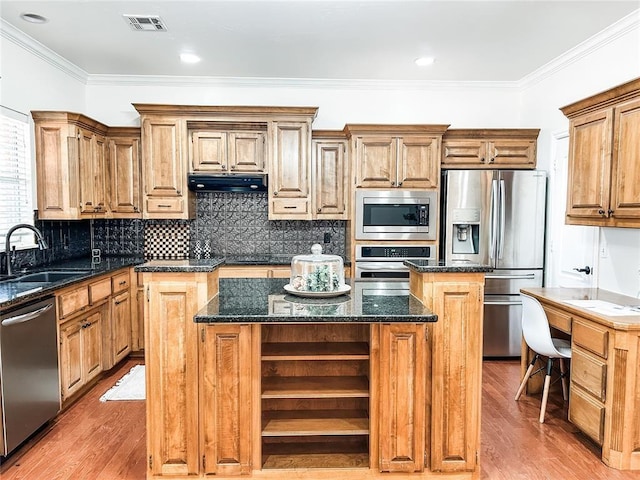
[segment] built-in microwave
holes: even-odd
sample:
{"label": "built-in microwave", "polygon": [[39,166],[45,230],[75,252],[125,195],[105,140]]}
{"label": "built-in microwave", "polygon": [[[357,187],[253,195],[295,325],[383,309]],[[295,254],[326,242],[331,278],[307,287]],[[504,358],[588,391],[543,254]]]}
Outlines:
{"label": "built-in microwave", "polygon": [[369,190],[361,189],[356,191],[356,200],[355,239],[360,240],[436,240],[437,204],[437,191],[398,190]]}

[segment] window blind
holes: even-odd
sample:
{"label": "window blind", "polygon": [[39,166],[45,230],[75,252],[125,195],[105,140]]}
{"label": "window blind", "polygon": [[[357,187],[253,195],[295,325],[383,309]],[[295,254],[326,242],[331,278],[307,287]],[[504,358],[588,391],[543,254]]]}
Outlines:
{"label": "window blind", "polygon": [[[29,125],[28,116],[3,107],[0,110],[0,251],[4,251],[5,247],[6,234],[10,227],[19,223],[27,223],[33,225],[34,220],[33,209],[32,182],[32,170],[30,150]],[[11,237],[11,245],[18,249],[36,247],[33,232],[27,229],[19,229]]]}

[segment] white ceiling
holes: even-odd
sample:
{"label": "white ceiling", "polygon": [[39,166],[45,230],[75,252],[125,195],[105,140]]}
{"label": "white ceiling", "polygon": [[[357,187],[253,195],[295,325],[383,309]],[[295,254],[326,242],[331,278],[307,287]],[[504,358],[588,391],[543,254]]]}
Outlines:
{"label": "white ceiling", "polygon": [[[444,81],[517,81],[639,8],[640,0],[612,1],[522,1],[334,0],[216,0],[182,1],[170,0],[116,1],[86,0],[65,1],[0,0],[1,18],[91,75],[150,75],[311,79]],[[122,14],[159,15],[167,26],[167,32],[132,31]],[[197,53],[203,60],[195,65],[182,64],[177,57],[182,50]],[[35,13],[49,18],[46,24],[31,24],[20,19],[20,13]],[[432,66],[419,68],[413,62],[415,58],[426,55],[437,58]]]}

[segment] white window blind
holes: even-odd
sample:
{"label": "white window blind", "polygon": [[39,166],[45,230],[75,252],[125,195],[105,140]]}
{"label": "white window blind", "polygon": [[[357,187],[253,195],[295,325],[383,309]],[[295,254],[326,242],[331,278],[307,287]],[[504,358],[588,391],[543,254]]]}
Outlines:
{"label": "white window blind", "polygon": [[[0,251],[4,251],[6,234],[10,227],[19,223],[27,223],[33,225],[34,216],[32,190],[32,172],[30,148],[28,116],[3,107],[0,110]],[[35,247],[33,232],[27,229],[18,229],[11,237],[11,245],[18,249]]]}

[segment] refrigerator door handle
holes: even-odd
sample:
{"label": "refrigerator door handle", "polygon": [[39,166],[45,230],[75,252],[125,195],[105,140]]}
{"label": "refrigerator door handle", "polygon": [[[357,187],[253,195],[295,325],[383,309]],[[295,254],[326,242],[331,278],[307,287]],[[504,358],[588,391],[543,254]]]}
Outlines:
{"label": "refrigerator door handle", "polygon": [[505,182],[501,178],[499,186],[500,210],[500,226],[499,224],[500,234],[498,252],[497,258],[502,259],[504,251],[505,224]]}
{"label": "refrigerator door handle", "polygon": [[484,305],[498,305],[503,306],[516,305],[520,305],[523,303],[519,301],[484,301]]}
{"label": "refrigerator door handle", "polygon": [[497,238],[497,216],[498,192],[497,180],[493,179],[491,186],[491,195],[490,218],[491,220],[489,244],[490,244],[489,257],[492,261],[495,257]]}

